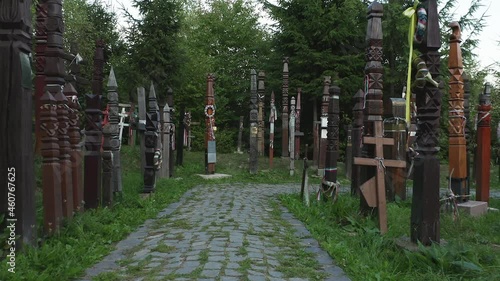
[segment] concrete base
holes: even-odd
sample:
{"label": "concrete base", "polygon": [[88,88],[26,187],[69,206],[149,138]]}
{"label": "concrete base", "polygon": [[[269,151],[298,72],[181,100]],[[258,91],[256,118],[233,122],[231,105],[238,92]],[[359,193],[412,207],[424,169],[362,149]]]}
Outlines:
{"label": "concrete base", "polygon": [[488,205],[487,202],[477,201],[467,201],[469,202],[465,202],[457,204],[459,210],[462,210],[474,217],[480,216],[486,213],[488,209]]}
{"label": "concrete base", "polygon": [[324,175],[324,169],[318,169],[317,172],[317,176],[321,177],[321,179]]}
{"label": "concrete base", "polygon": [[231,175],[225,174],[220,174],[217,173],[213,174],[199,174],[197,175],[207,180],[214,179],[219,179],[229,177],[231,177]]}

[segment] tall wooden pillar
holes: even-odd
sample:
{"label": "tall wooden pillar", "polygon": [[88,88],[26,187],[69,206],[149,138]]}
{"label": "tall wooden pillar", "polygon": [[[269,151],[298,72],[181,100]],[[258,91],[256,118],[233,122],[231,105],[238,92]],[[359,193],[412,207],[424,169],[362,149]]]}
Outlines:
{"label": "tall wooden pillar", "polygon": [[302,89],[298,87],[297,92],[297,101],[296,108],[295,113],[296,111],[295,126],[295,131],[296,129],[295,136],[295,159],[300,159],[300,137],[304,136],[303,132],[300,131],[300,123],[301,103],[301,99]]}
{"label": "tall wooden pillar", "polygon": [[[5,216],[1,227],[7,227],[6,234],[10,231],[14,232],[19,238],[15,240],[15,249],[20,250],[23,244],[36,245],[35,184],[32,127],[32,117],[33,111],[31,69],[29,56],[31,52],[31,26],[32,22],[31,9],[32,0],[21,1],[0,1],[0,68],[2,72],[0,76],[0,170],[0,178],[1,182],[0,193],[0,213]],[[11,206],[14,201],[16,206]]]}
{"label": "tall wooden pillar", "polygon": [[283,73],[282,96],[282,153],[282,157],[289,157],[289,145],[288,147],[289,138],[288,125],[289,127],[288,104],[288,98],[289,76],[289,70],[288,68],[289,58],[284,56],[283,61]]}
{"label": "tall wooden pillar", "polygon": [[259,71],[258,76],[258,89],[257,87],[258,95],[258,150],[258,156],[264,156],[265,152],[265,140],[264,136],[265,128],[264,115],[265,115],[264,111],[265,93],[265,86],[264,84],[265,74],[263,71]]}
{"label": "tall wooden pillar", "polygon": [[452,190],[461,202],[468,200],[467,185],[467,170],[466,168],[467,158],[465,134],[464,99],[464,85],[462,76],[463,70],[462,58],[460,45],[461,39],[461,33],[459,25],[456,21],[450,24],[453,33],[450,36],[450,46],[448,68],[451,75],[449,83],[450,88],[449,106],[449,124],[448,128],[449,136],[449,171]]}
{"label": "tall wooden pillar", "polygon": [[251,91],[250,102],[250,129],[249,152],[249,172],[252,174],[256,174],[258,170],[258,144],[257,140],[258,130],[258,109],[257,101],[258,103],[257,90],[257,76],[256,72],[253,68],[251,71],[251,80],[250,87]]}
{"label": "tall wooden pillar", "polygon": [[102,186],[101,176],[102,170],[101,145],[102,141],[102,116],[101,103],[103,83],[104,45],[103,41],[97,39],[94,60],[94,67],[92,83],[92,93],[85,95],[87,107],[85,111],[87,117],[87,121],[85,127],[85,146],[86,150],[85,157],[84,180],[84,194],[85,208],[97,208],[101,202]]}
{"label": "tall wooden pillar", "polygon": [[[352,151],[352,158],[362,156],[362,141],[363,123],[364,93],[362,90],[358,90],[358,91],[353,97],[354,102],[353,115],[353,126],[351,131]],[[351,195],[360,195],[361,177],[361,166],[355,165],[352,159],[350,159],[351,165]]]}
{"label": "tall wooden pillar", "polygon": [[472,123],[470,119],[470,99],[471,89],[470,80],[468,74],[464,71],[462,75],[463,80],[464,84],[464,115],[466,124],[465,125],[466,152],[466,160],[467,158],[466,169],[467,177],[466,186],[467,194],[470,194],[470,190],[471,182],[474,181],[471,169],[473,164],[473,142],[474,144],[472,133],[473,135],[473,131],[471,128]]}
{"label": "tall wooden pillar", "polygon": [[175,131],[177,131],[177,139],[176,143],[179,144],[175,147],[177,151],[176,164],[177,165],[181,166],[183,165],[184,145],[184,139],[185,125],[183,121],[185,114],[185,107],[186,106],[182,105],[179,114],[179,129]]}
{"label": "tall wooden pillar", "polygon": [[295,171],[295,164],[294,160],[295,154],[294,149],[295,151],[295,125],[296,111],[295,113],[296,107],[296,103],[295,96],[294,98],[292,95],[290,104],[289,133],[289,149],[290,165],[289,169],[290,173],[290,176],[293,176]]}
{"label": "tall wooden pillar", "polygon": [[275,126],[275,122],[277,119],[277,110],[275,104],[275,99],[274,90],[271,94],[270,109],[269,121],[270,127],[270,131],[269,152],[269,169],[273,169],[274,148],[274,138]]}
{"label": "tall wooden pillar", "polygon": [[141,166],[141,174],[144,175],[144,169],[146,165],[145,154],[145,140],[146,122],[146,116],[147,112],[146,105],[146,96],[144,87],[137,88],[138,104],[138,111],[137,130],[140,143]]}
{"label": "tall wooden pillar", "polygon": [[490,110],[492,109],[491,100],[491,86],[489,83],[485,83],[484,92],[479,98],[477,132],[477,152],[476,185],[476,200],[480,201],[489,202],[490,182],[490,172],[491,150],[491,117]]}
{"label": "tall wooden pillar", "polygon": [[[383,6],[379,2],[375,1],[368,7],[368,22],[366,40],[367,46],[366,50],[365,81],[367,92],[365,92],[363,137],[375,137],[374,126],[376,122],[382,121],[383,109],[383,71],[382,60],[383,56],[382,45],[382,40],[383,36],[381,19],[383,15]],[[363,166],[361,169],[362,177],[361,181],[364,182],[376,176],[377,170],[377,166]],[[376,158],[374,145],[364,145],[363,150],[366,158]],[[366,213],[372,212],[372,210],[365,198],[361,195],[361,210]]]}
{"label": "tall wooden pillar", "polygon": [[161,132],[163,135],[162,156],[163,162],[160,168],[159,174],[161,178],[170,178],[170,170],[169,172],[170,167],[168,159],[171,157],[170,152],[170,127],[171,123],[170,112],[171,114],[170,108],[167,101],[164,106],[162,112],[163,116],[162,121],[162,128]]}
{"label": "tall wooden pillar", "polygon": [[324,174],[324,178],[322,182],[322,188],[324,193],[330,190],[335,193],[331,194],[333,197],[337,191],[335,187],[337,183],[337,164],[339,153],[339,115],[340,111],[339,106],[339,102],[340,88],[334,84],[329,88],[328,109],[327,130],[326,153]]}
{"label": "tall wooden pillar", "polygon": [[204,113],[205,111],[205,123],[206,127],[205,140],[205,150],[206,148],[205,157],[205,170],[206,174],[214,174],[216,165],[216,153],[215,124],[215,112],[214,89],[214,77],[212,74],[208,74],[207,78],[207,82],[206,103]]}
{"label": "tall wooden pillar", "polygon": [[239,125],[238,139],[237,148],[237,153],[242,153],[242,139],[243,135],[244,121],[244,116],[240,116]]}
{"label": "tall wooden pillar", "polygon": [[325,76],[323,83],[323,91],[321,109],[321,127],[319,133],[320,140],[319,140],[318,163],[318,175],[323,177],[326,158],[327,134],[328,120],[327,122],[328,116],[329,92],[329,88],[331,83],[331,76]]}
{"label": "tall wooden pillar", "polygon": [[155,89],[153,83],[151,83],[149,96],[148,97],[148,111],[146,115],[146,120],[144,137],[145,151],[144,182],[143,193],[150,193],[155,191],[156,179],[156,168],[154,160],[156,151],[158,146],[159,136],[158,122],[159,120],[159,109],[156,97]]}
{"label": "tall wooden pillar", "polygon": [[[440,243],[439,189],[440,167],[437,155],[439,148],[439,123],[442,95],[442,84],[438,86],[428,83],[422,88],[416,88],[417,117],[419,124],[417,131],[416,146],[417,155],[414,160],[414,178],[411,217],[411,239],[415,244],[418,240],[425,245],[429,245],[433,242]],[[439,50],[441,46],[438,14],[436,0],[426,0],[421,3],[426,8],[428,17],[426,37],[418,47],[421,54],[420,58],[425,62],[433,79],[439,82],[440,56]]]}
{"label": "tall wooden pillar", "polygon": [[39,0],[36,5],[35,40],[35,77],[34,81],[35,85],[35,93],[34,97],[35,103],[35,148],[37,155],[40,151],[41,147],[40,116],[40,112],[42,104],[40,100],[44,94],[46,89],[45,72],[45,51],[47,47],[47,29],[46,25],[48,16],[47,17],[48,0]]}
{"label": "tall wooden pillar", "polygon": [[[174,152],[176,149],[175,133],[176,131],[175,120],[173,112],[174,112],[174,107],[173,90],[169,87],[168,86],[167,93],[167,102],[169,106],[170,114],[170,127],[169,125],[170,133],[170,144],[169,142],[170,155],[168,159],[163,160],[165,163],[169,165],[169,177],[173,177],[175,168],[174,165],[175,161],[174,160]],[[165,161],[168,160],[168,162]]]}
{"label": "tall wooden pillar", "polygon": [[111,128],[111,151],[113,156],[112,179],[113,177],[112,186],[112,191],[116,193],[117,192],[122,192],[121,160],[120,153],[120,148],[121,146],[120,139],[121,141],[119,124],[120,120],[119,112],[118,95],[117,91],[118,87],[115,76],[113,68],[111,69],[107,84],[108,92],[109,117]]}

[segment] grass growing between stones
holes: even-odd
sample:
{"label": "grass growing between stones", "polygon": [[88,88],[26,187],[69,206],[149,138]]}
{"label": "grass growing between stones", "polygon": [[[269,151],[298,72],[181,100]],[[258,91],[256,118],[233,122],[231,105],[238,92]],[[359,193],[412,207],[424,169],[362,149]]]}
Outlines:
{"label": "grass growing between stones", "polygon": [[[319,203],[313,199],[309,208],[304,205],[297,194],[280,196],[281,202],[300,220],[305,223],[312,235],[345,271],[354,280],[496,280],[500,274],[500,212],[491,212],[479,218],[473,218],[461,213],[459,221],[453,221],[450,214],[441,213],[441,238],[447,242],[444,246],[421,247],[419,252],[411,252],[402,249],[396,245],[396,239],[405,236],[409,236],[410,212],[410,202],[388,203],[388,216],[389,230],[386,235],[381,236],[377,228],[377,220],[363,217],[358,213],[360,200],[343,193],[335,204],[327,203]],[[500,207],[500,200],[492,198],[490,205],[496,208]]]}

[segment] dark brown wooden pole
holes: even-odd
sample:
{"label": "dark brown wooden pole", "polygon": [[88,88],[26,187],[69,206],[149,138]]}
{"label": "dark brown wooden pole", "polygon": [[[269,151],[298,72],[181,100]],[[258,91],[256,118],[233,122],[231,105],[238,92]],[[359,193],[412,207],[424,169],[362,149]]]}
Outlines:
{"label": "dark brown wooden pole", "polygon": [[281,157],[289,157],[289,133],[288,129],[289,125],[289,119],[288,121],[289,116],[288,99],[289,77],[289,70],[288,68],[289,58],[284,56],[283,61],[283,73],[282,96],[282,153]]}
{"label": "dark brown wooden pole", "polygon": [[170,116],[170,125],[169,127],[170,131],[170,135],[169,133],[170,139],[169,146],[170,152],[168,161],[169,162],[165,162],[167,159],[162,160],[166,163],[167,164],[168,163],[169,167],[169,177],[173,177],[174,175],[174,168],[175,170],[174,163],[175,163],[174,158],[174,152],[177,148],[176,147],[175,135],[176,129],[175,121],[174,106],[173,92],[172,88],[168,87],[167,92],[167,103],[169,104]]}
{"label": "dark brown wooden pole", "polygon": [[135,112],[135,103],[133,102],[131,102],[131,106],[129,114],[129,138],[128,143],[129,141],[129,146],[135,146],[135,136],[133,123],[134,124],[136,123]]}
{"label": "dark brown wooden pole", "polygon": [[208,74],[207,79],[207,88],[206,97],[205,104],[206,102],[205,111],[205,121],[206,129],[205,138],[206,160],[205,164],[206,170],[206,174],[214,174],[216,169],[216,155],[215,128],[215,112],[214,89],[214,77],[212,74]]}
{"label": "dark brown wooden pole", "polygon": [[323,90],[321,110],[321,128],[319,132],[320,142],[319,140],[318,163],[318,172],[319,176],[323,176],[326,158],[327,138],[327,121],[328,115],[329,93],[329,89],[331,82],[331,76],[325,76],[323,83]]}
{"label": "dark brown wooden pole", "polygon": [[[353,127],[351,131],[352,151],[352,157],[362,157],[362,145],[363,123],[364,93],[362,90],[358,90],[356,94],[353,97],[354,102],[353,115]],[[361,177],[361,166],[355,165],[351,158],[351,195],[356,196],[360,196]]]}
{"label": "dark brown wooden pole", "polygon": [[[383,101],[382,97],[383,91],[383,71],[382,60],[383,56],[382,45],[382,24],[381,19],[383,15],[383,6],[379,2],[375,1],[368,7],[368,22],[366,40],[367,47],[366,52],[365,81],[365,86],[364,119],[363,136],[368,137],[375,137],[374,132],[374,123],[382,121],[383,109]],[[361,183],[377,176],[377,166],[363,166],[361,169]],[[375,158],[375,147],[371,145],[364,145],[363,148],[365,157],[371,158]],[[374,210],[368,204],[363,196],[361,196],[360,204],[362,212],[366,213],[370,213]]]}
{"label": "dark brown wooden pole", "polygon": [[[144,178],[144,182],[143,193],[150,193],[155,191],[156,183],[156,168],[154,159],[158,144],[160,140],[159,131],[159,108],[156,97],[155,89],[153,83],[151,83],[150,90],[148,98],[148,111],[146,115],[146,130],[144,134],[145,142],[145,157]],[[168,165],[168,162],[164,164]]]}
{"label": "dark brown wooden pole", "polygon": [[92,85],[92,93],[85,95],[87,107],[85,111],[87,121],[85,127],[85,146],[86,150],[85,157],[84,180],[84,194],[85,208],[97,208],[101,202],[102,186],[101,174],[102,170],[101,144],[102,140],[102,113],[101,106],[104,56],[103,52],[104,44],[102,40],[97,40],[94,58],[94,67]]}
{"label": "dark brown wooden pole", "polygon": [[450,46],[448,68],[451,75],[449,83],[450,88],[449,91],[449,124],[448,128],[449,136],[449,171],[452,191],[458,198],[459,202],[468,201],[467,184],[467,168],[466,170],[467,156],[465,134],[464,99],[464,85],[462,76],[463,70],[462,56],[460,47],[461,37],[460,25],[456,22],[454,22],[449,25],[452,29],[449,42]]}
{"label": "dark brown wooden pole", "polygon": [[120,119],[119,112],[118,95],[117,91],[118,87],[116,79],[113,68],[112,67],[109,76],[107,85],[108,93],[109,117],[111,130],[110,141],[112,157],[112,192],[117,193],[122,191],[121,161],[120,150],[121,145],[120,140],[120,130],[119,125]]}
{"label": "dark brown wooden pole", "polygon": [[331,189],[333,193],[332,196],[336,196],[337,180],[338,173],[337,168],[337,162],[339,154],[339,105],[340,88],[337,85],[333,84],[329,89],[328,113],[326,149],[326,153],[324,173],[324,179],[322,182],[322,188],[324,193]]}
{"label": "dark brown wooden pole", "polygon": [[249,172],[252,174],[256,174],[258,170],[258,144],[257,140],[258,130],[258,108],[257,101],[258,103],[257,90],[257,76],[256,72],[253,68],[251,71],[250,95],[250,129],[249,152]]}
{"label": "dark brown wooden pole", "polygon": [[[438,87],[428,82],[423,88],[416,88],[417,117],[419,124],[417,131],[416,150],[418,154],[414,160],[414,178],[411,217],[411,241],[415,243],[419,241],[425,245],[429,245],[433,242],[440,243],[440,220],[439,207],[440,167],[437,155],[439,148],[439,123],[442,95],[442,83]],[[440,56],[439,50],[441,46],[438,14],[436,0],[426,0],[421,3],[426,8],[428,17],[426,34],[422,44],[417,47],[422,54],[420,57],[426,64],[433,79],[439,82]]]}
{"label": "dark brown wooden pole", "polygon": [[275,99],[274,90],[271,94],[269,122],[270,126],[270,132],[269,153],[269,168],[271,169],[273,168],[274,150],[274,138],[275,126],[275,122],[277,119],[277,110],[275,104]]}
{"label": "dark brown wooden pole", "polygon": [[296,108],[295,113],[296,111],[295,124],[295,131],[296,129],[295,136],[295,148],[294,146],[295,154],[295,159],[300,159],[300,137],[304,135],[303,134],[300,130],[300,121],[301,105],[301,101],[302,89],[298,87],[297,92],[297,101]]}
{"label": "dark brown wooden pole", "polygon": [[80,119],[80,115],[79,110],[81,109],[77,98],[78,94],[72,83],[67,82],[64,88],[64,94],[68,100],[69,110],[69,124],[68,133],[70,145],[70,158],[72,170],[73,198],[73,204],[74,210],[78,212],[83,210],[84,197],[83,196],[83,156],[81,148]]}
{"label": "dark brown wooden pole", "polygon": [[477,129],[477,152],[476,185],[476,200],[480,201],[489,202],[490,184],[490,172],[491,150],[491,117],[490,110],[492,109],[491,100],[491,86],[489,83],[485,83],[483,94],[479,97]]}
{"label": "dark brown wooden pole", "polygon": [[264,137],[265,127],[264,117],[265,115],[264,111],[265,93],[265,72],[259,70],[258,77],[258,85],[257,89],[258,95],[258,156],[265,156],[265,141]]}
{"label": "dark brown wooden pole", "polygon": [[39,0],[36,5],[35,40],[35,77],[34,81],[35,85],[35,94],[34,98],[35,102],[35,142],[36,140],[35,149],[36,153],[39,154],[41,147],[40,122],[40,113],[41,103],[40,99],[45,92],[46,88],[45,73],[45,51],[47,47],[47,29],[46,25],[47,19],[47,14],[48,0]]}
{"label": "dark brown wooden pole", "polygon": [[[0,67],[1,71],[0,80],[0,178],[1,182],[0,193],[0,212],[4,217],[1,228],[7,227],[4,232],[9,238],[3,241],[6,246],[8,242],[16,244],[9,244],[7,256],[16,254],[10,248],[20,250],[23,245],[36,245],[35,186],[32,127],[33,108],[31,67],[29,56],[31,52],[31,25],[32,21],[31,10],[32,1],[5,0],[0,2]],[[19,235],[13,241],[12,234]],[[9,262],[9,256],[5,261]]]}

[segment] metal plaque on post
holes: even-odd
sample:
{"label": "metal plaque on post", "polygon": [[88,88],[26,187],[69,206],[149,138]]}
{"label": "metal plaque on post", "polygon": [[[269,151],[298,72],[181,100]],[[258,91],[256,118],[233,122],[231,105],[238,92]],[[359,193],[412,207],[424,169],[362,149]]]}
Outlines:
{"label": "metal plaque on post", "polygon": [[207,162],[210,163],[216,163],[216,141],[208,141],[207,154]]}

